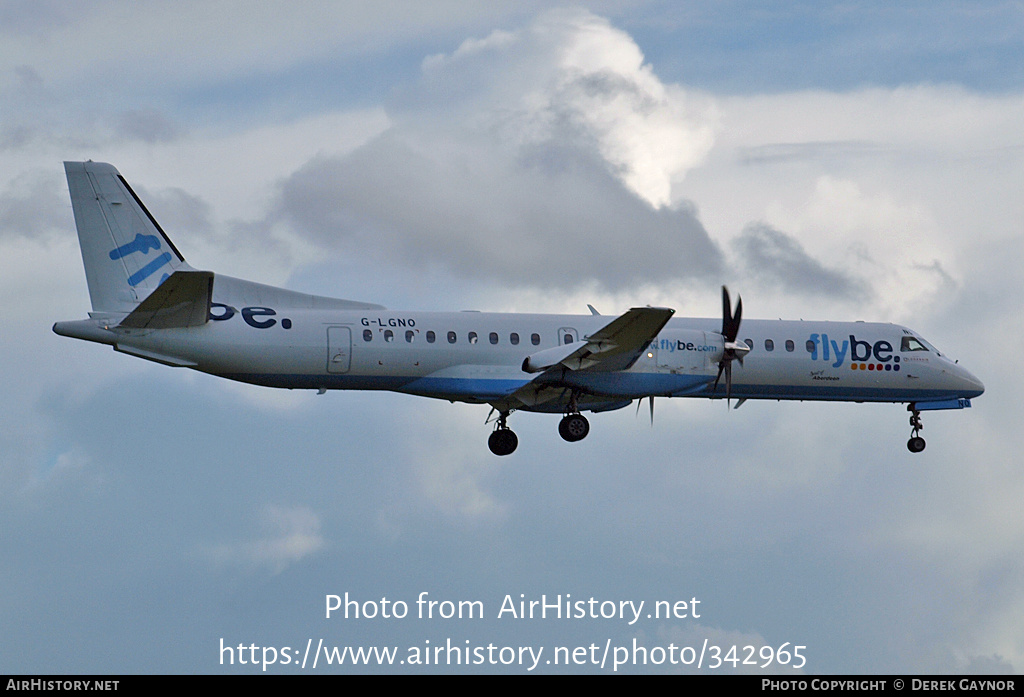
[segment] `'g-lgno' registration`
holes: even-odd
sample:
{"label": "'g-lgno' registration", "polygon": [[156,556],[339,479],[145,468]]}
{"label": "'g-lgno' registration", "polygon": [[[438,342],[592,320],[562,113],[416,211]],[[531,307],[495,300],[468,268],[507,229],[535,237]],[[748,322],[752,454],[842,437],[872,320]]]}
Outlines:
{"label": "'g-lgno' registration", "polygon": [[585,439],[591,426],[582,413],[626,408],[633,400],[648,398],[653,415],[654,397],[692,397],[729,400],[770,399],[908,403],[912,433],[907,445],[913,453],[924,449],[920,411],[964,408],[985,389],[978,379],[907,327],[881,323],[748,320],[741,325],[742,301],[734,308],[724,287],[722,319],[673,318],[674,309],[637,306],[618,316],[582,315],[505,314],[476,312],[394,312],[375,304],[305,294],[194,269],[189,265],[123,177],[111,165],[89,161],[64,163],[93,308],[88,319],[55,323],[56,334],[112,345],[118,351],[171,366],[186,367],[234,380],[278,388],[324,390],[383,390],[491,406],[495,415],[488,444],[493,454],[509,455],[519,442],[507,422],[517,409],[561,414],[558,431],[569,442]]}

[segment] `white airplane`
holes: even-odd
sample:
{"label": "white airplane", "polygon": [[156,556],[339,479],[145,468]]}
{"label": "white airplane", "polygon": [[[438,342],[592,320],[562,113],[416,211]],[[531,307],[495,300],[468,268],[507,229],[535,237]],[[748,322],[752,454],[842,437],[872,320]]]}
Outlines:
{"label": "white airplane", "polygon": [[925,449],[920,411],[964,408],[985,389],[979,380],[907,327],[882,323],[749,320],[741,324],[742,304],[738,298],[735,311],[723,286],[723,320],[672,318],[674,309],[638,306],[615,318],[598,315],[563,315],[393,311],[375,304],[310,295],[194,269],[188,264],[123,177],[109,164],[88,161],[64,163],[92,306],[88,319],[55,323],[53,330],[60,335],[111,345],[117,351],[171,366],[186,367],[237,381],[278,388],[383,390],[491,406],[494,425],[487,445],[495,455],[509,455],[519,443],[506,421],[514,410],[563,414],[558,431],[567,442],[580,441],[590,430],[582,411],[602,412],[626,407],[635,399],[649,398],[652,421],[655,397],[698,397],[727,400],[770,399],[908,403],[912,433],[907,445],[912,453]]}

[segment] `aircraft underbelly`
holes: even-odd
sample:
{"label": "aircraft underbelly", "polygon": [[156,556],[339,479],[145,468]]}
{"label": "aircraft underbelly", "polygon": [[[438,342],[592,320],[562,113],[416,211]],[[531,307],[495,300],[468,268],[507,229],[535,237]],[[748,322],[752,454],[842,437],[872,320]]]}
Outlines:
{"label": "aircraft underbelly", "polygon": [[713,378],[705,374],[690,375],[659,372],[625,372],[569,372],[557,383],[580,389],[589,394],[608,397],[635,398],[650,396],[682,396],[703,390]]}

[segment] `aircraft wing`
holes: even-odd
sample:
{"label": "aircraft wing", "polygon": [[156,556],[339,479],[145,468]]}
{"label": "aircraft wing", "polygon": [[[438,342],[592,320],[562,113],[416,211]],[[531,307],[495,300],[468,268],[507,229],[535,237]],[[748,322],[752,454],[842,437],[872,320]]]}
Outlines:
{"label": "aircraft wing", "polygon": [[612,371],[625,370],[632,366],[647,346],[658,334],[675,312],[669,308],[644,307],[631,309],[601,329],[579,341],[538,352],[527,357],[523,363],[523,371],[532,373],[544,371],[560,366],[573,370]]}
{"label": "aircraft wing", "polygon": [[[569,397],[569,390],[557,384],[564,370],[598,372],[625,370],[632,366],[673,315],[675,311],[669,308],[643,307],[631,309],[596,332],[579,341],[538,352],[527,357],[521,366],[525,372],[540,373],[532,381],[522,386],[502,399],[491,402],[492,406],[502,411],[525,407],[537,409],[551,403],[557,404]],[[616,408],[622,405],[617,403],[606,408]]]}
{"label": "aircraft wing", "polygon": [[130,313],[119,323],[119,327],[138,329],[160,329],[195,326],[201,326],[209,320],[214,274],[208,271],[190,271],[178,270],[173,273],[154,290]]}

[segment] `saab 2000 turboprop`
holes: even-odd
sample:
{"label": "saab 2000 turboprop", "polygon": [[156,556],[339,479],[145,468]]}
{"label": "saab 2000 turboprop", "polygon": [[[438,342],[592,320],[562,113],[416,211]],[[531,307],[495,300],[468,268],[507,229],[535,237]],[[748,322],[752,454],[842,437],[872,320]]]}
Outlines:
{"label": "saab 2000 turboprop", "polygon": [[985,389],[979,380],[906,327],[880,323],[747,320],[741,324],[742,303],[738,298],[735,312],[723,286],[723,320],[674,318],[672,308],[636,307],[615,318],[598,315],[563,315],[393,311],[375,304],[304,294],[191,268],[124,178],[112,165],[90,161],[64,163],[92,306],[89,319],[55,323],[56,334],[114,346],[114,350],[170,366],[186,367],[233,380],[278,388],[383,390],[491,406],[495,424],[488,443],[493,454],[509,455],[519,442],[506,420],[517,409],[562,414],[558,432],[567,442],[583,440],[590,430],[582,411],[600,412],[623,408],[636,399],[649,398],[652,418],[655,397],[699,397],[728,400],[769,399],[908,403],[912,433],[907,447],[914,453],[924,449],[920,411],[964,408]]}

